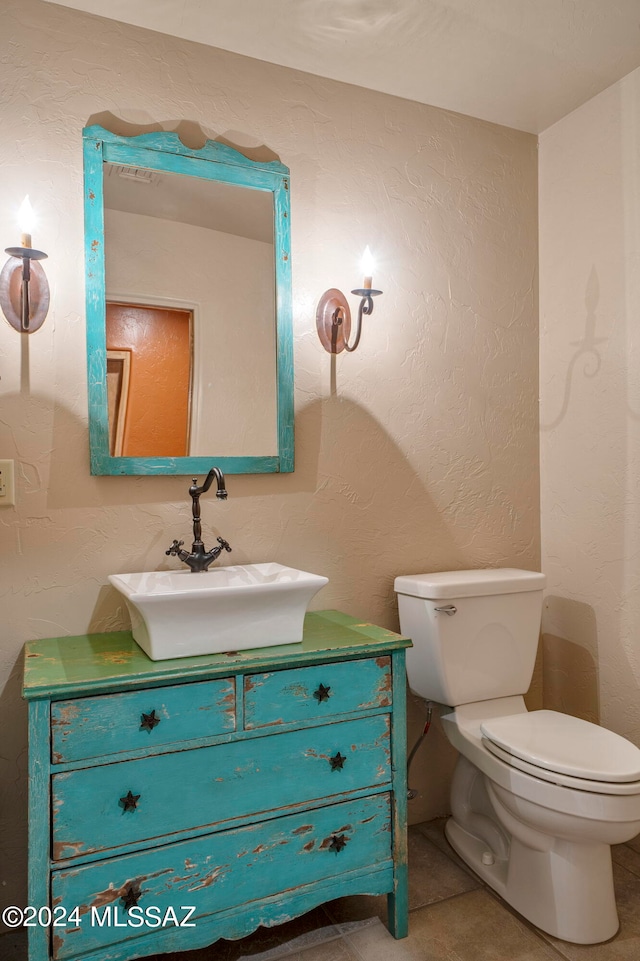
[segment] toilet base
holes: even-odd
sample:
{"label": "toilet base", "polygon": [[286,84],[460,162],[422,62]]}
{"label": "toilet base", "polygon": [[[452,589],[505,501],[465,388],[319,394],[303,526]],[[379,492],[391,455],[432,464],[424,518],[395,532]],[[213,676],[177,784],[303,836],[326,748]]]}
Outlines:
{"label": "toilet base", "polygon": [[610,849],[606,844],[578,844],[557,839],[546,851],[534,850],[512,837],[508,859],[497,857],[489,849],[486,842],[472,835],[450,817],[445,828],[445,834],[452,847],[472,870],[521,915],[540,929],[559,939],[579,944],[594,944],[609,940],[617,933],[619,926],[614,896]]}
{"label": "toilet base", "polygon": [[[456,822],[451,816],[445,823],[445,835],[452,848],[473,871],[478,876],[502,897],[506,900],[506,885],[508,866],[508,860],[496,857],[484,841],[470,834]],[[484,863],[482,857],[489,853],[493,859],[493,863]]]}

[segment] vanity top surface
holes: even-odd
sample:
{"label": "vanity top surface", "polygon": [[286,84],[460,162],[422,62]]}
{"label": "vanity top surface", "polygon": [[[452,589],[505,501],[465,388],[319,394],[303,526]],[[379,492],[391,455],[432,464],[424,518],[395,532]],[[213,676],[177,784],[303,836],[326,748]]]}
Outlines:
{"label": "vanity top surface", "polygon": [[325,656],[333,660],[370,656],[382,650],[402,649],[411,646],[411,641],[400,635],[337,611],[310,612],[305,617],[303,641],[297,643],[202,656],[153,661],[140,648],[129,631],[44,639],[28,642],[25,646],[25,664],[23,694],[26,699],[66,696],[81,689],[83,694],[145,685],[165,684],[175,679],[216,677],[238,672],[268,668],[297,666],[317,661]]}

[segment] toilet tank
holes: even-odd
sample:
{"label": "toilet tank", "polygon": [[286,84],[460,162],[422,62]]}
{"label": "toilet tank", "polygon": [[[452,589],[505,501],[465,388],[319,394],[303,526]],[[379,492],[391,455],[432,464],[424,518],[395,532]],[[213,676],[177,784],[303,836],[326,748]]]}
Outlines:
{"label": "toilet tank", "polygon": [[546,579],[542,573],[504,568],[489,570],[471,570],[402,576],[395,578],[401,632],[412,639],[413,647],[407,650],[407,673],[411,690],[426,699],[453,706],[525,693],[529,688],[535,663],[541,619],[543,590]]}

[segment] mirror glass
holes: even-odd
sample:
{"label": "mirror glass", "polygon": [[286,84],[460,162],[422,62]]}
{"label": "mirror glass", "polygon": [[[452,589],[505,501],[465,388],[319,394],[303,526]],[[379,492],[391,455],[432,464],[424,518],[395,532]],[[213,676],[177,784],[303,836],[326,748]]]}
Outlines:
{"label": "mirror glass", "polygon": [[127,390],[110,391],[110,445],[125,456],[200,455],[275,455],[277,451],[275,285],[272,193],[222,183],[104,163],[106,326],[108,366],[111,352],[127,350],[131,356]]}
{"label": "mirror glass", "polygon": [[96,127],[85,130],[85,178],[87,190],[87,263],[90,418],[93,473],[197,473],[214,463],[229,473],[292,470],[292,396],[288,174],[280,163],[256,164],[230,148],[210,141],[198,152],[184,147],[175,134],[155,134],[123,139]]}

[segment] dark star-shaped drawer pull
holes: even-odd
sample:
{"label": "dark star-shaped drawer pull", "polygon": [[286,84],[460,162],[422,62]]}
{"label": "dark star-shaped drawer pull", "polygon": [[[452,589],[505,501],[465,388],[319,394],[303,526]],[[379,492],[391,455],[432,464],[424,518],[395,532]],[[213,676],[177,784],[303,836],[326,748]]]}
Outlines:
{"label": "dark star-shaped drawer pull", "polygon": [[155,709],[149,714],[145,714],[144,711],[141,715],[141,729],[150,731],[161,722],[161,718],[157,717]]}
{"label": "dark star-shaped drawer pull", "polygon": [[329,699],[330,695],[331,688],[325,686],[321,683],[318,688],[313,694],[314,698],[320,703]]}
{"label": "dark star-shaped drawer pull", "polygon": [[140,887],[134,884],[130,884],[121,898],[125,910],[129,911],[131,907],[136,906],[142,894]]}
{"label": "dark star-shaped drawer pull", "polygon": [[339,835],[334,835],[331,837],[331,841],[329,845],[329,850],[338,853],[344,849],[349,839],[343,834]]}
{"label": "dark star-shaped drawer pull", "polygon": [[137,803],[141,796],[142,795],[135,795],[129,790],[126,796],[120,798],[120,802],[123,806],[125,812],[131,810],[135,810],[137,807]]}
{"label": "dark star-shaped drawer pull", "polygon": [[330,763],[332,771],[337,770],[342,770],[347,757],[343,756],[339,751],[335,755],[329,758]]}

